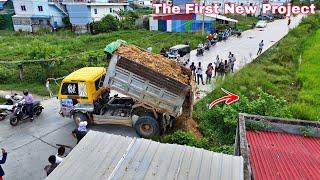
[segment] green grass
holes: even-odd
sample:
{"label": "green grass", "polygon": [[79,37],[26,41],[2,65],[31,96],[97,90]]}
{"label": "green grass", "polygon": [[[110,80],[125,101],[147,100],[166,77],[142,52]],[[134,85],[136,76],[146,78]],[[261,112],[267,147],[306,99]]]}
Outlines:
{"label": "green grass", "polygon": [[[145,30],[123,30],[95,35],[88,34],[80,35],[76,35],[67,30],[63,30],[56,33],[33,35],[29,33],[23,33],[7,31],[0,31],[0,61],[22,61],[36,59],[46,59],[55,58],[57,61],[50,63],[38,63],[28,64],[24,66],[25,79],[23,83],[19,81],[19,75],[18,64],[0,64],[0,89],[15,89],[20,90],[26,88],[32,89],[34,93],[41,95],[48,95],[44,85],[47,77],[59,77],[67,75],[73,71],[82,67],[89,66],[105,66],[106,63],[103,57],[103,51],[106,44],[118,39],[122,39],[130,43],[143,48],[152,47],[154,53],[159,53],[162,47],[169,47],[189,41],[192,48],[195,48],[199,42],[206,37],[197,33],[175,33],[153,32]],[[98,61],[92,65],[88,62],[89,56],[98,56]]]}
{"label": "green grass", "polygon": [[298,71],[298,77],[302,87],[299,92],[297,101],[293,103],[290,107],[291,110],[294,114],[296,118],[303,119],[311,119],[320,120],[320,80],[319,76],[320,62],[320,28],[313,36],[309,38],[305,44],[305,48],[303,52],[301,64]]}

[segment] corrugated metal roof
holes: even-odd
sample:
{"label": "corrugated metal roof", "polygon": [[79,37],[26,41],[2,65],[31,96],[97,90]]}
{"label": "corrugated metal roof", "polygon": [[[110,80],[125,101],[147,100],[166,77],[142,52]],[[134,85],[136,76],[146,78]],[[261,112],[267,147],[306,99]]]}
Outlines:
{"label": "corrugated metal roof", "polygon": [[302,136],[282,133],[270,132],[259,132],[247,131],[246,134],[250,150],[250,161],[251,161],[254,179],[259,180],[271,180],[276,179],[287,180],[299,180],[303,179],[316,180],[320,180],[320,138]]}
{"label": "corrugated metal roof", "polygon": [[126,137],[93,131],[90,131],[85,137],[72,151],[67,157],[50,175],[47,180],[72,180],[87,179],[94,180],[107,179],[112,180],[127,179],[157,179],[161,180],[166,179],[188,179],[192,180],[196,179],[207,180],[236,180],[243,179],[243,158],[240,156],[234,156],[217,153],[197,148],[187,146],[172,144],[165,144],[141,138],[134,138]]}

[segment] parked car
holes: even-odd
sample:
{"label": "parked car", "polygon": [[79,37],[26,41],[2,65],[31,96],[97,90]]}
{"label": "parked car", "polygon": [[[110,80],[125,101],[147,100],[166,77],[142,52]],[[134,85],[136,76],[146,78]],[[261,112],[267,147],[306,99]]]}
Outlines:
{"label": "parked car", "polygon": [[258,16],[259,20],[268,21],[274,21],[274,18],[272,16],[268,15],[262,15]]}
{"label": "parked car", "polygon": [[257,28],[265,28],[267,25],[267,21],[266,21],[261,20],[257,22],[256,27]]}

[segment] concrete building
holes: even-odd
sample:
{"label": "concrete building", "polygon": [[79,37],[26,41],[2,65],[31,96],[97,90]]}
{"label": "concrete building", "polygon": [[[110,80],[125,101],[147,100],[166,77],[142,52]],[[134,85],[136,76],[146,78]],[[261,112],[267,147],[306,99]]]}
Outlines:
{"label": "concrete building", "polygon": [[62,19],[63,17],[67,16],[67,13],[62,5],[58,1],[52,0],[13,0],[13,4],[15,12],[15,15],[12,17],[14,29],[16,31],[23,31],[34,32],[42,28],[47,29],[51,31],[64,25]]}
{"label": "concrete building", "polygon": [[127,10],[128,5],[127,1],[121,0],[65,0],[61,3],[65,5],[67,10],[69,14],[70,21],[72,25],[74,30],[81,33],[82,32],[87,32],[89,29],[89,24],[92,22],[101,20],[101,19],[107,15],[111,15],[116,17],[119,18],[118,12]]}

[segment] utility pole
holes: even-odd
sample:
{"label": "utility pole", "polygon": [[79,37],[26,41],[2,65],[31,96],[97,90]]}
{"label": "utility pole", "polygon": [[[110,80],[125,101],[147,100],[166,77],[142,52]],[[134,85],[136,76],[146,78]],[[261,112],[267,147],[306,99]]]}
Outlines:
{"label": "utility pole", "polygon": [[[205,11],[203,12],[202,23],[202,35],[204,35],[205,31],[205,22],[204,24],[205,16]],[[204,2],[203,1],[203,6],[205,6],[205,0],[203,0]]]}

